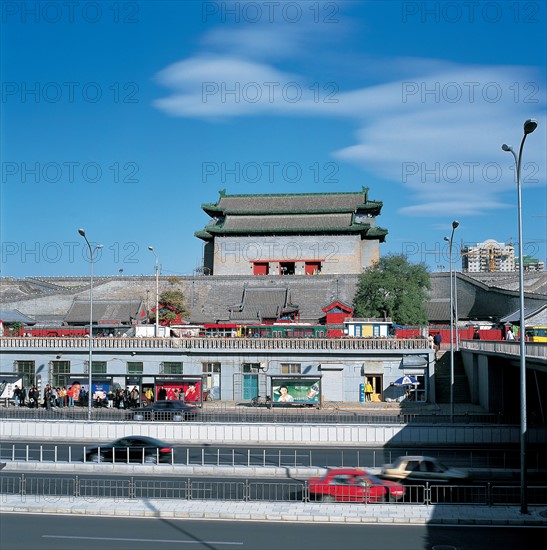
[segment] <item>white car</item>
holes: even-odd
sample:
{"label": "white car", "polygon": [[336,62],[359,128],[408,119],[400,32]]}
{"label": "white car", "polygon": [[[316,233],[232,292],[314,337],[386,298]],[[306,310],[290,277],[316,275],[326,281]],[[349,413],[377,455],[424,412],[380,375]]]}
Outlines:
{"label": "white car", "polygon": [[444,483],[456,483],[466,479],[470,476],[466,470],[456,468],[448,467],[438,461],[436,458],[424,456],[401,456],[396,459],[393,464],[384,465],[381,471],[381,476],[385,478],[398,481],[419,482]]}

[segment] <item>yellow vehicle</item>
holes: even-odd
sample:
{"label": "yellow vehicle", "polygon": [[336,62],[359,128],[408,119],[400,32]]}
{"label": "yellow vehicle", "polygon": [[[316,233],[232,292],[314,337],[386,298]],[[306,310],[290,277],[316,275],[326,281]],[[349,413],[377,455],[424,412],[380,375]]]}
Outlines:
{"label": "yellow vehicle", "polygon": [[526,327],[525,332],[526,336],[526,340],[530,342],[538,342],[547,343],[547,326],[532,326],[530,327]]}

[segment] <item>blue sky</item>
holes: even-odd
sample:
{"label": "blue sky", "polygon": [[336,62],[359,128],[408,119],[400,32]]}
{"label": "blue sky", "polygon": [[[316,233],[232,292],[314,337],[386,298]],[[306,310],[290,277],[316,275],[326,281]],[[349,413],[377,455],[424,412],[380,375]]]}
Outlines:
{"label": "blue sky", "polygon": [[152,275],[155,259],[146,247],[153,245],[164,275],[190,275],[202,262],[202,242],[193,235],[210,221],[199,205],[217,200],[220,188],[232,193],[350,192],[369,186],[369,198],[385,202],[378,224],[390,231],[381,253],[406,253],[411,262],[426,262],[432,271],[449,268],[445,241],[454,219],[460,220],[454,242],[472,244],[492,238],[502,242],[518,241],[514,158],[500,148],[504,142],[519,148],[524,120],[536,118],[540,126],[526,141],[522,163],[524,252],[546,261],[547,230],[546,141],[546,2],[538,2],[216,2],[169,1],[163,2],[11,2],[2,4],[1,191],[2,277],[88,275],[87,246],[76,230],[82,226],[91,242],[103,244],[95,265],[96,275]]}

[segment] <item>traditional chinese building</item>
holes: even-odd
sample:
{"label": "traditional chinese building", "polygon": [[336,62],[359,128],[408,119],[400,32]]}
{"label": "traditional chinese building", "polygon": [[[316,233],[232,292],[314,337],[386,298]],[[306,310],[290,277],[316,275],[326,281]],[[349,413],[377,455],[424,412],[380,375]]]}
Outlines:
{"label": "traditional chinese building", "polygon": [[204,252],[204,273],[211,275],[289,275],[354,274],[359,273],[379,259],[379,244],[385,240],[388,231],[376,226],[376,216],[380,215],[383,202],[368,200],[368,188],[363,187],[361,192],[316,193],[265,195],[229,195],[222,189],[218,202],[202,205],[202,209],[213,219],[204,229],[194,235],[205,241]]}

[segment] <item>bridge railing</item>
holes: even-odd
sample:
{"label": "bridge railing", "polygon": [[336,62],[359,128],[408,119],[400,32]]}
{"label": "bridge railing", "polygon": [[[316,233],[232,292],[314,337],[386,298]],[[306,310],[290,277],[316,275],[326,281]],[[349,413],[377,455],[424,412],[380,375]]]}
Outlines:
{"label": "bridge railing", "polygon": [[[128,350],[141,349],[167,350],[172,349],[235,351],[242,350],[334,350],[347,351],[376,350],[392,351],[407,350],[422,350],[429,349],[427,340],[422,338],[416,339],[372,338],[266,338],[128,338],[94,337],[92,343],[92,348],[96,350],[124,349]],[[0,349],[78,349],[85,350],[89,348],[89,338],[77,337],[1,337],[0,342]]]}
{"label": "bridge railing", "polygon": [[[463,340],[460,344],[460,349],[479,351],[489,353],[503,354],[516,356],[520,356],[520,343],[517,341],[492,341],[470,340]],[[525,350],[526,356],[530,357],[547,359],[547,344],[543,343],[535,343],[525,342]]]}

